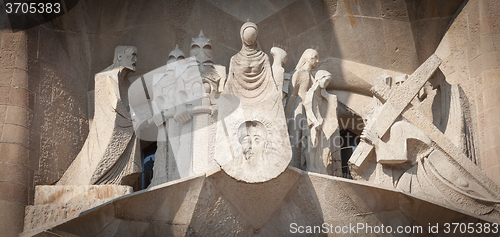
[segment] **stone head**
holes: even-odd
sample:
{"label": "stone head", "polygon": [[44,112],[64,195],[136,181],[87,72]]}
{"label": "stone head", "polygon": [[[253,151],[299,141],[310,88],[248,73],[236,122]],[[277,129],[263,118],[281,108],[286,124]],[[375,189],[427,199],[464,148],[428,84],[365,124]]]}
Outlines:
{"label": "stone head", "polygon": [[267,143],[267,132],[265,126],[261,123],[257,121],[246,121],[241,124],[238,130],[238,140],[241,145],[243,150],[243,154],[246,160],[253,159],[260,159],[264,153],[265,147]]}
{"label": "stone head", "polygon": [[185,56],[183,52],[179,49],[178,45],[176,45],[175,49],[170,52],[169,55],[167,62],[167,63],[171,63],[180,60],[185,59]]}
{"label": "stone head", "polygon": [[200,31],[200,35],[196,38],[192,38],[190,53],[190,57],[195,57],[198,64],[199,64],[201,72],[204,72],[209,70],[213,68],[212,49],[211,42],[210,38],[206,38],[203,34],[203,31]]}
{"label": "stone head", "polygon": [[271,55],[273,56],[274,62],[279,63],[280,63],[281,66],[285,65],[287,61],[287,52],[284,50],[278,47],[272,47],[270,51]]}
{"label": "stone head", "polygon": [[319,87],[323,89],[325,89],[331,81],[332,79],[332,74],[325,70],[319,70],[316,72],[315,79],[316,83],[318,83]]}
{"label": "stone head", "polygon": [[257,25],[251,22],[248,22],[244,23],[240,30],[240,34],[243,44],[249,46],[255,46],[257,42],[258,34],[258,30]]}
{"label": "stone head", "polygon": [[305,67],[309,70],[311,70],[317,67],[319,63],[319,56],[318,52],[314,49],[313,49],[309,48],[311,49],[306,49],[299,60],[299,61],[297,65],[296,70],[298,70]]}
{"label": "stone head", "polygon": [[114,63],[115,67],[118,66],[122,66],[132,71],[135,71],[136,67],[137,57],[137,51],[136,47],[132,46],[118,46],[115,48]]}

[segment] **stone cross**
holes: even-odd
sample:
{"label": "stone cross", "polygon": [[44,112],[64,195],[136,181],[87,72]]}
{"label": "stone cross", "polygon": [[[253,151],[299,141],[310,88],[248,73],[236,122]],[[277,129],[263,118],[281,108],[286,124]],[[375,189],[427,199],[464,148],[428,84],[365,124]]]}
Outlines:
{"label": "stone cross", "polygon": [[[385,134],[396,120],[403,112],[420,90],[441,64],[442,60],[434,54],[426,60],[413,74],[409,76],[409,79],[398,88],[381,108],[381,110],[377,118],[375,118],[374,122],[370,124],[370,129],[376,132],[381,137]],[[360,168],[373,149],[374,147],[363,141],[361,141],[357,148],[356,148],[349,161],[355,168]]]}

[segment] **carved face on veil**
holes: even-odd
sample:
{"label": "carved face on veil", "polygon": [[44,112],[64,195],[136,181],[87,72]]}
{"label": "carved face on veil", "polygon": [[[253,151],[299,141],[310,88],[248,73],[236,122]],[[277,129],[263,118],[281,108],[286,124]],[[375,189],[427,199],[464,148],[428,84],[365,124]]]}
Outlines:
{"label": "carved face on veil", "polygon": [[265,126],[261,123],[257,121],[246,121],[240,125],[239,130],[238,128],[239,141],[242,147],[243,153],[246,160],[259,160],[262,156],[264,152],[266,143],[267,133]]}

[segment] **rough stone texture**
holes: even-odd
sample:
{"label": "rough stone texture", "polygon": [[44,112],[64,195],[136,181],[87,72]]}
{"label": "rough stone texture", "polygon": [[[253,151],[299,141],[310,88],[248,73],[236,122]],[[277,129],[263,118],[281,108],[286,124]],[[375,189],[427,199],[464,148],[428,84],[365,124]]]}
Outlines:
{"label": "rough stone texture", "polygon": [[479,139],[478,149],[480,153],[479,163],[486,175],[500,185],[499,174],[500,166],[498,142],[495,142],[500,121],[496,112],[499,108],[498,94],[500,90],[498,83],[500,79],[499,71],[500,67],[498,41],[498,13],[499,5],[490,1],[469,1],[456,15],[448,30],[437,48],[436,53],[444,60],[440,68],[450,83],[457,83],[462,87],[471,107],[471,121],[466,121],[475,126],[475,134]]}
{"label": "rough stone texture", "polygon": [[[136,73],[141,74],[163,65],[167,54],[177,43],[185,51],[189,46],[189,38],[197,35],[200,29],[212,36],[215,62],[228,66],[230,57],[239,50],[238,29],[245,20],[235,17],[247,9],[263,19],[257,23],[263,33],[258,42],[265,53],[276,43],[289,52],[289,62],[285,67],[287,72],[291,72],[303,50],[312,46],[320,47],[322,65],[328,66],[331,61],[352,62],[359,65],[391,70],[398,73],[410,73],[436,49],[443,62],[440,68],[449,83],[461,85],[469,101],[472,115],[470,123],[476,126],[476,137],[480,139],[477,150],[481,152],[478,164],[493,181],[500,183],[499,148],[497,144],[499,106],[494,95],[498,95],[498,55],[499,43],[498,18],[499,6],[496,1],[476,0],[465,1],[460,0],[426,1],[401,0],[355,1],[350,0],[316,1],[259,1],[248,8],[241,8],[227,0],[153,1],[82,1],[68,13],[42,26],[15,33],[1,27],[0,61],[0,136],[5,137],[3,117],[7,110],[11,88],[27,92],[30,97],[16,93],[16,106],[31,103],[17,98],[32,98],[34,109],[24,108],[32,117],[29,128],[34,139],[19,144],[0,142],[1,161],[18,163],[34,172],[33,184],[52,184],[60,178],[82,147],[88,132],[87,100],[87,91],[94,88],[93,75],[108,65],[115,45],[134,44],[145,56]],[[2,218],[2,234],[15,236],[20,229],[17,211],[12,211],[12,218]],[[340,103],[353,105],[362,104],[356,99],[370,97],[344,91],[335,92]],[[330,66],[336,69],[341,81],[349,81],[356,69]],[[10,25],[7,16],[1,15],[0,26]],[[349,87],[367,91],[371,85],[364,84]],[[28,203],[33,202],[33,185],[28,190]],[[304,17],[306,27],[295,25]],[[25,41],[27,46],[26,52],[15,47],[23,47]],[[6,204],[3,210],[15,210]],[[27,40],[22,39],[19,34],[27,34]],[[361,77],[365,82],[374,77]],[[175,232],[185,227],[175,227]],[[20,170],[19,174],[31,174]],[[302,16],[294,18],[289,15]]]}
{"label": "rough stone texture", "polygon": [[52,204],[59,203],[77,202],[88,201],[96,199],[105,199],[116,198],[133,192],[132,187],[128,186],[112,185],[64,185],[38,185],[35,189],[35,196],[34,205]]}
{"label": "rough stone texture", "polygon": [[30,236],[40,231],[61,223],[69,219],[77,217],[81,213],[94,207],[98,206],[111,200],[112,198],[95,199],[84,201],[64,203],[44,204],[32,206],[27,206],[25,212],[23,236]]}
{"label": "rough stone texture", "polygon": [[[26,233],[26,236],[42,236],[54,233],[65,236],[223,236],[231,235],[246,236],[282,236],[291,234],[291,223],[304,226],[320,226],[325,223],[340,227],[351,224],[363,223],[372,226],[389,225],[395,230],[397,226],[422,226],[422,231],[417,236],[427,235],[429,223],[442,225],[449,222],[464,223],[478,223],[498,222],[500,219],[490,219],[443,206],[391,189],[380,188],[372,185],[336,177],[304,172],[291,167],[275,179],[264,183],[252,184],[236,181],[221,170],[217,170],[210,174],[183,179],[156,186],[151,189],[138,192],[121,197],[48,229],[42,231]],[[316,235],[335,236],[335,233],[316,233]],[[362,229],[354,235],[366,234]],[[444,235],[440,227],[439,236]]]}

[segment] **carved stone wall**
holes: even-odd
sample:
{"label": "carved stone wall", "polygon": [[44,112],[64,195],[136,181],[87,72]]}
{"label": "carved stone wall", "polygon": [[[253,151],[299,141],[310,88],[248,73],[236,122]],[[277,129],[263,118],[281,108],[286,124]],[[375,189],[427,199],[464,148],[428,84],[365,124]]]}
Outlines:
{"label": "carved stone wall", "polygon": [[449,83],[459,84],[463,89],[471,105],[472,121],[465,121],[476,126],[479,139],[479,149],[481,157],[479,161],[480,166],[493,181],[500,185],[500,147],[499,143],[500,125],[499,115],[500,111],[500,31],[499,27],[500,17],[500,3],[492,1],[469,1],[457,15],[438,47],[436,53],[444,60],[440,68]]}
{"label": "carved stone wall", "polygon": [[[340,77],[340,83],[345,83],[354,74],[340,65],[339,61],[344,60],[405,73],[410,73],[437,49],[443,63],[440,68],[449,83],[457,83],[461,85],[470,103],[473,123],[477,126],[481,167],[492,180],[500,184],[500,146],[498,142],[500,131],[500,101],[498,95],[500,91],[499,17],[500,5],[497,1],[471,0],[462,8],[463,0],[426,1],[406,0],[389,0],[367,1],[339,0],[328,1],[310,0],[261,1],[267,3],[244,8],[229,0],[121,1],[83,1],[65,15],[43,25],[19,33],[0,29],[0,220],[0,232],[14,236],[22,230],[24,206],[33,203],[34,184],[53,184],[60,178],[81,148],[88,133],[88,125],[93,116],[88,113],[88,101],[92,101],[92,91],[94,86],[93,75],[107,66],[116,45],[135,45],[139,55],[136,76],[165,64],[169,52],[178,44],[183,51],[188,52],[191,38],[197,36],[201,29],[211,38],[214,51],[214,62],[228,66],[230,57],[240,50],[239,28],[247,19],[256,22],[261,33],[258,44],[266,54],[275,43],[281,45],[288,51],[289,59],[284,70],[292,71],[305,48],[318,47],[321,62],[318,69],[324,69]],[[8,18],[1,16],[0,25],[9,25]],[[371,84],[370,77],[357,76]],[[339,84],[330,84],[331,90]],[[0,0],[0,11],[4,2]]]}

